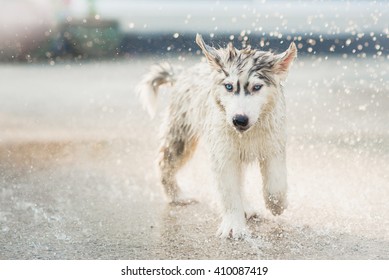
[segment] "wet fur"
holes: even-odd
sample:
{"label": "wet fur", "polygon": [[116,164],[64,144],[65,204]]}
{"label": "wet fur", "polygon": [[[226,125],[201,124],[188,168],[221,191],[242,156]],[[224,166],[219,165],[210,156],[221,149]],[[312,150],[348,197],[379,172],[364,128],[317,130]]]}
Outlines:
{"label": "wet fur", "polygon": [[[163,135],[160,150],[159,164],[161,175],[161,182],[171,203],[186,203],[190,201],[184,199],[176,180],[176,173],[192,156],[201,137],[207,144],[212,166],[221,200],[222,212],[222,222],[217,234],[223,237],[241,238],[247,234],[245,218],[253,214],[248,212],[249,206],[243,204],[244,198],[242,192],[242,170],[247,163],[257,162],[263,178],[263,194],[267,208],[275,215],[281,214],[287,208],[287,188],[285,154],[286,135],[285,110],[285,102],[281,82],[286,78],[289,68],[298,51],[293,42],[285,53],[277,55],[270,52],[249,49],[237,50],[230,43],[226,48],[216,49],[205,44],[199,34],[195,39],[206,57],[208,64],[200,63],[176,75],[169,64],[154,65],[144,77],[138,88],[143,103],[152,115],[159,86],[165,83],[173,84],[166,128]],[[249,119],[249,128],[245,131],[238,131],[232,122],[232,117],[237,114],[247,115]],[[234,92],[226,92],[225,83],[234,84]],[[254,83],[263,85],[258,93],[252,89]]]}

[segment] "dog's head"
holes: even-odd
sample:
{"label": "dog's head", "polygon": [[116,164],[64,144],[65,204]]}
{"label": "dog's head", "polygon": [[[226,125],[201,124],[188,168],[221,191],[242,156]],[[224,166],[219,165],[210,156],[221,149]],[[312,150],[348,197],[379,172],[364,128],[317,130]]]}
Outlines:
{"label": "dog's head", "polygon": [[230,42],[226,48],[216,49],[205,44],[201,36],[197,33],[196,42],[202,50],[213,71],[215,101],[218,106],[225,114],[227,122],[239,132],[247,131],[251,127],[260,120],[260,116],[267,113],[273,106],[277,98],[281,98],[281,82],[286,79],[291,64],[297,54],[297,49],[293,41],[287,50],[283,53],[276,55],[270,52],[249,49],[237,50]]}

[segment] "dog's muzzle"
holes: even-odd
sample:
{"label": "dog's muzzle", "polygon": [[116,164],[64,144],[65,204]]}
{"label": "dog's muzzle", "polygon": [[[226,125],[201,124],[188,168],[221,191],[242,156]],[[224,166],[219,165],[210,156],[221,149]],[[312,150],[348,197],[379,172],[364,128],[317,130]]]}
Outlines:
{"label": "dog's muzzle", "polygon": [[249,127],[249,120],[247,116],[245,115],[235,115],[232,120],[233,124],[237,130],[242,132],[248,129]]}

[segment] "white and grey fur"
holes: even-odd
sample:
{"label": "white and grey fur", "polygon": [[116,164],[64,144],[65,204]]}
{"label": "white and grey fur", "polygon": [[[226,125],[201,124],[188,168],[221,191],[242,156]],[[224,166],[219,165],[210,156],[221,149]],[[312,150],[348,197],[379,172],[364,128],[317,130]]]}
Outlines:
{"label": "white and grey fur", "polygon": [[285,156],[286,134],[286,122],[285,101],[281,83],[286,77],[292,62],[298,53],[293,42],[285,52],[277,55],[272,53],[248,48],[240,50],[236,49],[231,43],[225,48],[216,49],[205,44],[199,33],[195,38],[209,64],[201,63],[187,69],[178,75],[174,75],[171,66],[166,63],[153,66],[149,73],[145,75],[138,88],[143,103],[152,116],[159,86],[166,83],[172,84],[171,100],[169,105],[167,124],[160,148],[159,164],[162,184],[171,203],[184,203],[176,178],[176,173],[192,156],[201,137],[207,145],[221,201],[222,211],[222,221],[218,231],[218,236],[225,237],[240,238],[247,234],[245,217],[247,218],[253,213],[248,213],[249,206],[244,204],[242,185],[242,169],[248,162],[257,162],[263,178],[263,194],[267,208],[275,215],[281,214],[287,208],[287,180]]}

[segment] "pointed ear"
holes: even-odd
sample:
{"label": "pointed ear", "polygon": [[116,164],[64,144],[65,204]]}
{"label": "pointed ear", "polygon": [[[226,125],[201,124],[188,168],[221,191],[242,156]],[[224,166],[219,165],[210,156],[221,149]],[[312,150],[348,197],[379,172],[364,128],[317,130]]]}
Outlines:
{"label": "pointed ear", "polygon": [[281,79],[281,80],[285,80],[289,71],[289,69],[292,63],[297,56],[297,50],[296,46],[294,42],[292,42],[289,47],[286,51],[278,55],[276,55],[276,61],[274,65],[274,69],[276,73],[276,74],[280,75]]}
{"label": "pointed ear", "polygon": [[229,42],[227,48],[228,52],[228,56],[229,60],[233,60],[237,54],[237,52],[235,48],[232,43],[233,42]]}
{"label": "pointed ear", "polygon": [[201,35],[197,33],[196,38],[196,42],[202,50],[203,53],[207,59],[208,63],[217,70],[220,71],[224,71],[223,68],[221,61],[221,58],[216,49],[207,45],[203,40]]}

